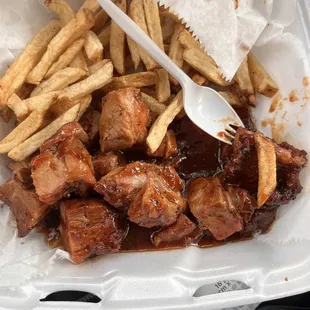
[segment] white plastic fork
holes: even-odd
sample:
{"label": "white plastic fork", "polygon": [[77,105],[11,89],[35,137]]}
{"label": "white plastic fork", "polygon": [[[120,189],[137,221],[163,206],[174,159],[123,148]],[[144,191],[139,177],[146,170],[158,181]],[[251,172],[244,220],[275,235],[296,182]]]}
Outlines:
{"label": "white plastic fork", "polygon": [[224,98],[211,88],[200,86],[195,83],[165,54],[132,20],[110,0],[98,0],[101,6],[114,21],[124,32],[150,55],[166,70],[181,84],[183,91],[183,102],[186,113],[193,122],[204,131],[210,135],[223,142],[230,144],[234,137],[235,129],[231,126],[241,127],[245,127],[237,114],[231,106],[226,102]]}

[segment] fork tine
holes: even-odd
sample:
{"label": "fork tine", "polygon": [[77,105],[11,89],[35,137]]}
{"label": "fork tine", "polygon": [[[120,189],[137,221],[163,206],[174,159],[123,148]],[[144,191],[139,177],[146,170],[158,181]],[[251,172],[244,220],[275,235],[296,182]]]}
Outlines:
{"label": "fork tine", "polygon": [[225,129],[234,134],[236,133],[236,130],[231,126],[235,126],[232,124],[228,124],[227,126],[229,127]]}
{"label": "fork tine", "polygon": [[225,134],[228,139],[234,140],[235,136],[230,132],[226,129],[225,130]]}

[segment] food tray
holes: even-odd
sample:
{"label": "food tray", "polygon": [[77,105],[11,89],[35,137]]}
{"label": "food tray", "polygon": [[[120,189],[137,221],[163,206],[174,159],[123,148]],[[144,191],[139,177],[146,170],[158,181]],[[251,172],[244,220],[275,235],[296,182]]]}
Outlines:
{"label": "food tray", "polygon": [[[48,275],[29,280],[16,289],[0,288],[0,309],[193,309],[218,309],[254,303],[301,293],[310,290],[310,241],[285,244],[271,245],[263,243],[257,240],[252,240],[206,249],[201,249],[193,247],[179,250],[117,254],[112,254],[90,260],[81,265],[74,265],[65,260],[57,262],[51,269]],[[300,0],[297,4],[298,18],[291,30],[303,40],[309,58],[310,54],[310,1]],[[54,292],[64,290],[78,290],[92,293],[101,298],[101,302],[95,304],[71,302],[40,302],[41,299]],[[244,283],[249,287],[244,290],[225,292],[218,294],[208,294],[208,285],[225,280],[236,280]],[[198,288],[200,297],[194,297],[195,293]]]}

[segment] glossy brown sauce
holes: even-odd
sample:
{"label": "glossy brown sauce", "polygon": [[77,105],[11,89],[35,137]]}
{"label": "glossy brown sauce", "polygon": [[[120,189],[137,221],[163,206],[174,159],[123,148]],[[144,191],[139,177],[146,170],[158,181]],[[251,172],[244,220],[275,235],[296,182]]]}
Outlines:
{"label": "glossy brown sauce", "polygon": [[[186,188],[190,181],[198,177],[211,177],[221,172],[223,168],[222,163],[223,157],[231,152],[229,147],[225,146],[218,141],[202,131],[197,127],[186,117],[181,120],[174,122],[171,127],[175,132],[178,144],[179,156],[165,162],[157,159],[149,159],[141,149],[130,150],[125,152],[125,156],[129,162],[140,160],[162,164],[170,164],[174,166],[185,183],[185,190],[184,194],[186,197],[187,192]],[[130,222],[128,233],[121,246],[121,252],[163,250],[181,248],[191,245],[195,245],[203,248],[206,247],[216,246],[231,242],[250,239],[256,234],[263,233],[267,233],[275,219],[277,207],[262,207],[261,209],[256,210],[250,222],[246,224],[242,231],[234,234],[224,241],[216,241],[209,231],[202,231],[198,228],[189,236],[178,241],[167,243],[162,243],[156,248],[152,242],[152,235],[161,228],[144,228]],[[59,224],[59,211],[56,210],[44,221],[43,226],[40,230],[49,236],[49,244],[55,246],[59,245],[59,234],[57,228]],[[248,109],[236,110],[247,128],[253,130],[254,126]],[[195,219],[188,210],[188,215],[194,222]]]}

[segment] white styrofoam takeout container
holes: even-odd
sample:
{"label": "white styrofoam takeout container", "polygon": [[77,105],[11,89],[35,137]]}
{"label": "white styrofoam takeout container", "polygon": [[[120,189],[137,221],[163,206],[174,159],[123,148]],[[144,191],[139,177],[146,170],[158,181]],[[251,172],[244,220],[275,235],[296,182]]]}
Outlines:
{"label": "white styrofoam takeout container", "polygon": [[[193,247],[179,250],[105,255],[88,261],[80,265],[74,265],[65,260],[57,262],[47,276],[32,279],[14,290],[4,287],[0,289],[0,309],[205,309],[217,309],[259,302],[304,292],[310,290],[310,241],[286,244],[270,245],[255,240],[251,240],[208,249],[201,249]],[[96,304],[69,302],[40,302],[41,299],[54,292],[64,290],[79,290],[93,293],[102,299],[100,303]],[[310,0],[299,0],[297,5],[299,17],[290,30],[302,39],[310,57]],[[226,292],[220,294],[204,295],[202,287],[199,291],[200,297],[193,297],[197,289],[205,285],[226,280],[237,280],[246,284],[249,288],[245,290]]]}

